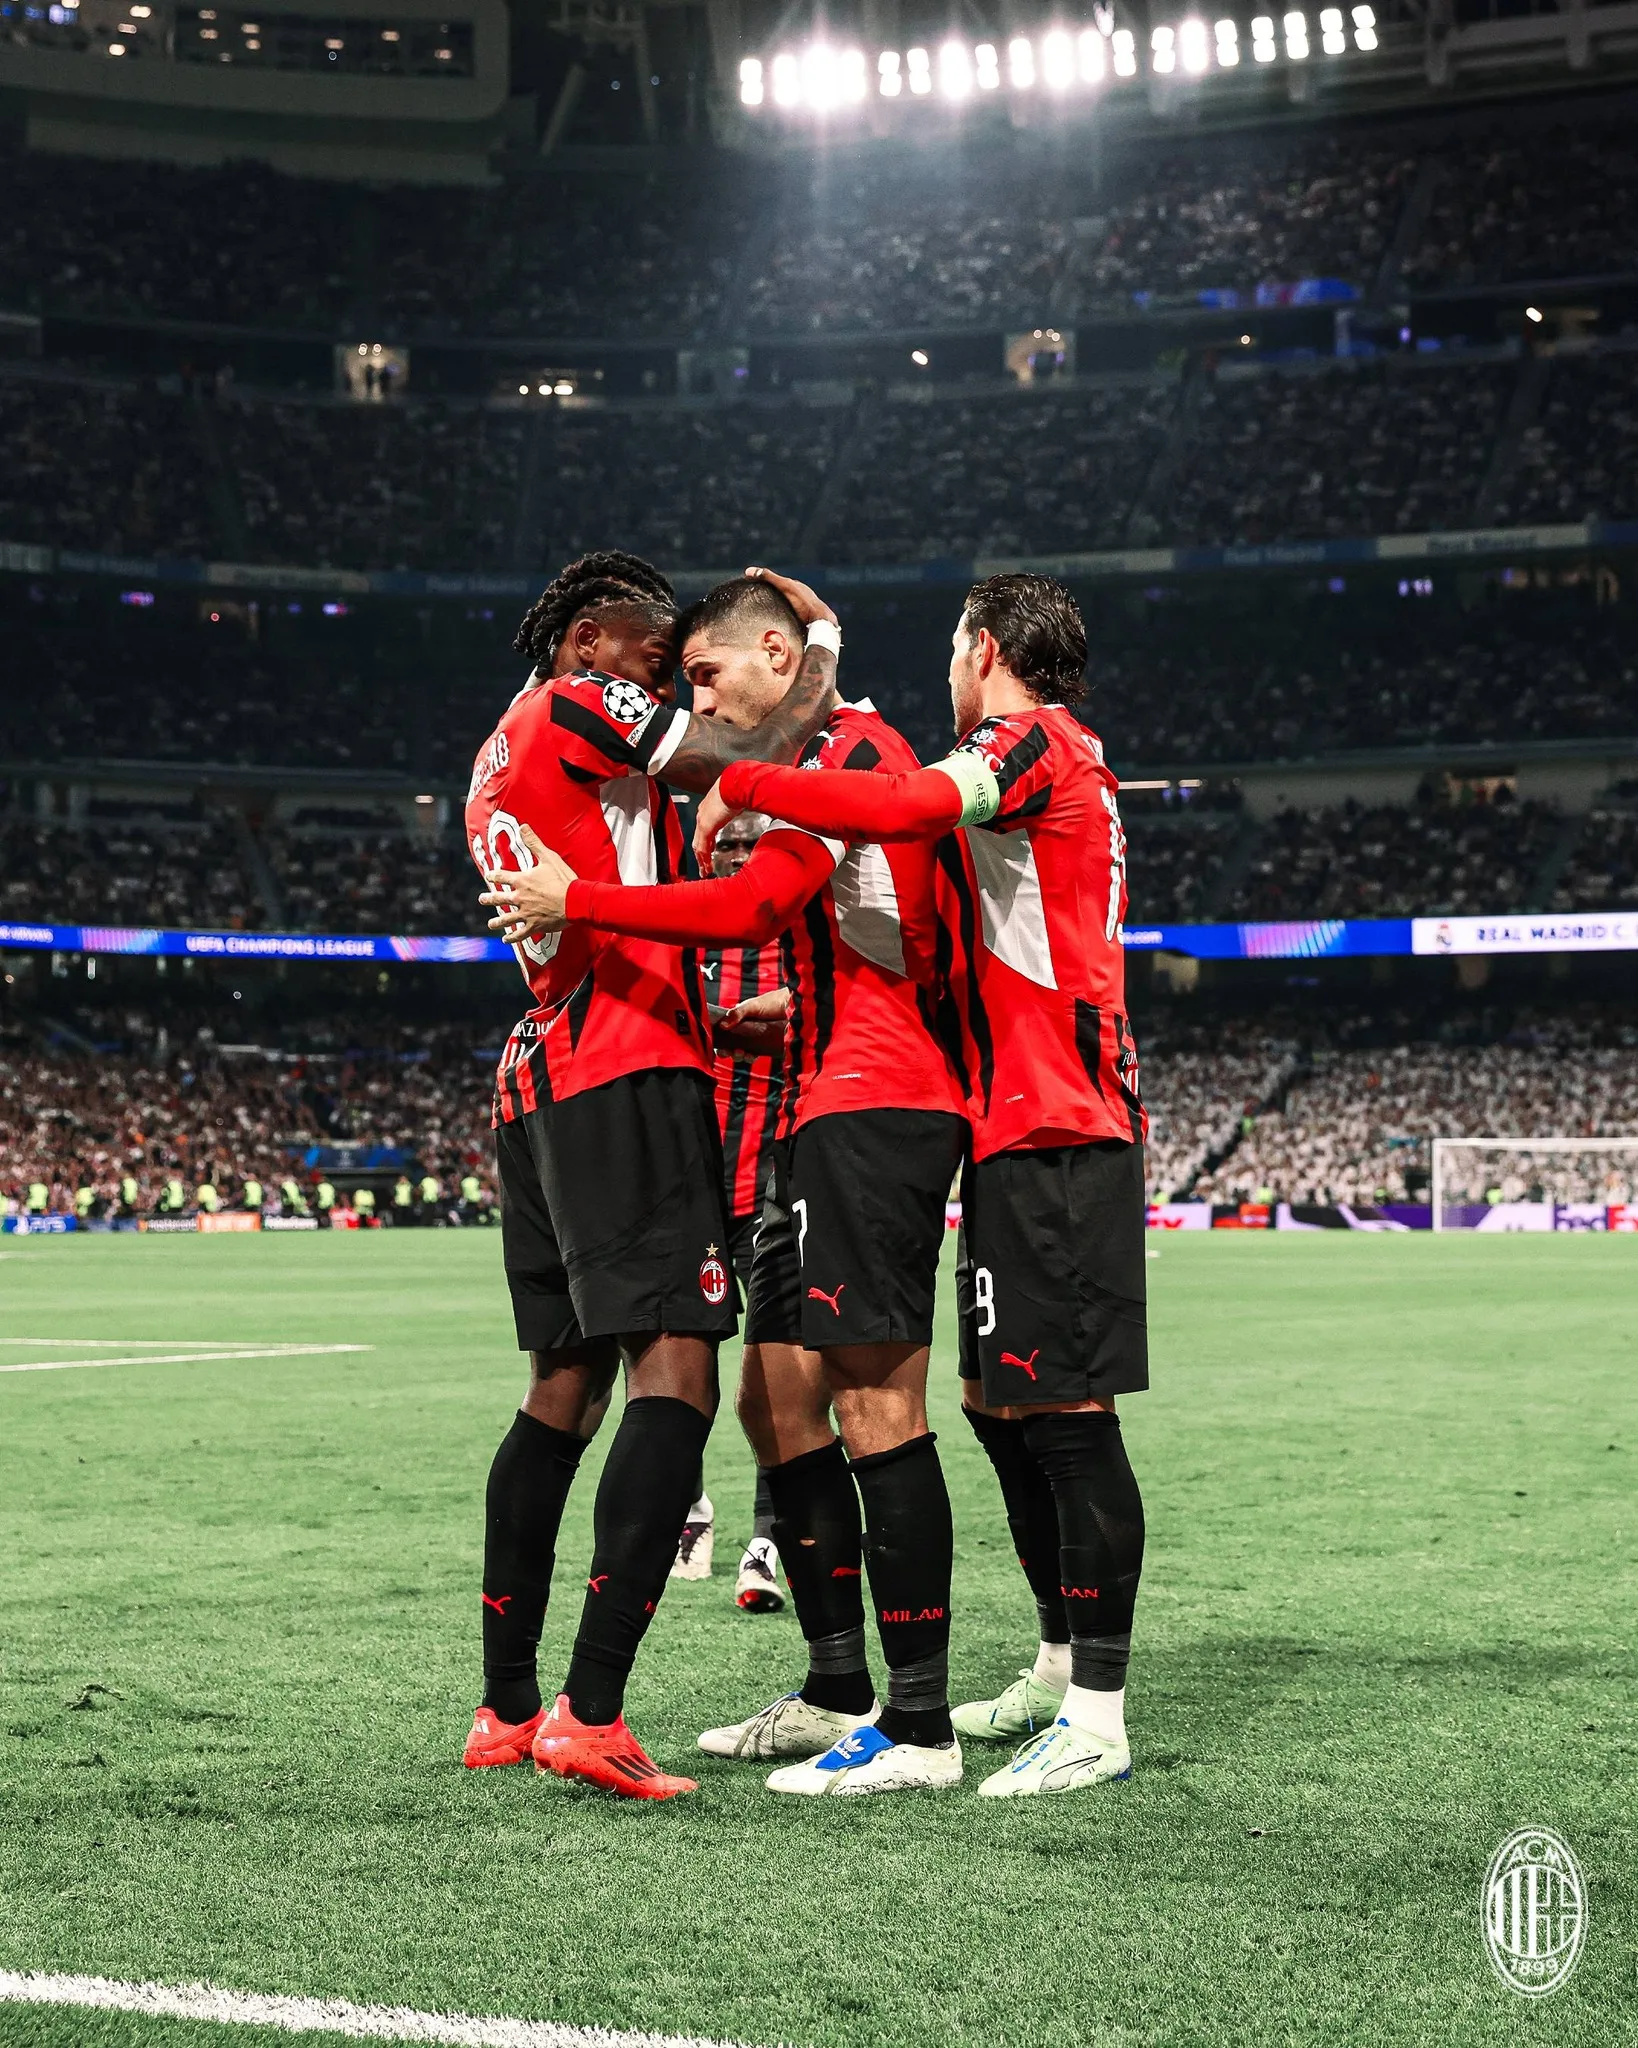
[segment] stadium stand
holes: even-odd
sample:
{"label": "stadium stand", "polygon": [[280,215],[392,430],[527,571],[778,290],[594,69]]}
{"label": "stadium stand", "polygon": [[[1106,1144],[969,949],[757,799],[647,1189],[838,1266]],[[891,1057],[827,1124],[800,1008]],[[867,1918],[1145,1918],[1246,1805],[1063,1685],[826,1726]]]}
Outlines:
{"label": "stadium stand", "polygon": [[1158,521],[1161,536],[1180,543],[1293,541],[1369,533],[1432,530],[1470,525],[1514,376],[1506,365],[1440,363],[1432,369],[1413,358],[1405,367],[1345,363],[1302,374],[1220,375],[1205,397],[1167,509]]}
{"label": "stadium stand", "polygon": [[888,404],[876,412],[820,544],[824,554],[842,564],[1093,550],[1120,546],[1176,403],[1176,383],[1168,380],[1060,395],[1049,390]]}
{"label": "stadium stand", "polygon": [[[92,1048],[82,1036],[58,1033],[55,1044],[0,1043],[0,1201],[22,1202],[31,1181],[46,1182],[53,1211],[70,1214],[80,1185],[95,1189],[98,1216],[118,1210],[120,1179],[129,1172],[140,1184],[135,1214],[150,1214],[173,1173],[183,1179],[189,1209],[195,1186],[212,1179],[226,1204],[238,1202],[245,1179],[261,1179],[277,1214],[279,1183],[293,1173],[304,1186],[318,1174],[301,1156],[314,1148],[389,1148],[439,1178],[448,1194],[467,1171],[490,1174],[487,1079],[494,1052],[475,1048],[459,1027],[405,1028],[399,1045],[383,1044],[378,1023],[363,1048],[349,1038],[346,1019],[292,1031],[293,1045],[223,1046],[207,1026],[185,1043],[148,1013],[123,1018],[119,1040]],[[344,1168],[326,1165],[344,1189],[352,1184]]]}
{"label": "stadium stand", "polygon": [[1558,834],[1558,814],[1545,804],[1505,802],[1476,806],[1363,807],[1351,802],[1315,813],[1289,809],[1272,820],[1262,836],[1247,876],[1232,898],[1231,915],[1244,918],[1367,917],[1412,914],[1468,914],[1519,908]]}
{"label": "stadium stand", "polygon": [[[1359,1050],[1317,1050],[1280,1105],[1259,1113],[1225,1160],[1194,1183],[1191,1199],[1229,1202],[1272,1199],[1299,1203],[1364,1205],[1426,1198],[1432,1136],[1638,1136],[1638,1031],[1630,1021],[1595,1024],[1569,1016],[1539,1019],[1512,1043],[1453,1046],[1413,1042]],[[1586,1160],[1534,1158],[1523,1176],[1493,1159],[1474,1169],[1481,1177],[1474,1187],[1452,1187],[1450,1200],[1483,1200],[1493,1175],[1504,1199],[1625,1200],[1632,1173],[1595,1154]]]}
{"label": "stadium stand", "polygon": [[1638,515],[1638,353],[1622,350],[1585,355],[1559,354],[1553,360],[1542,417],[1525,432],[1513,475],[1497,512],[1508,523],[1576,521],[1595,515],[1624,520]]}

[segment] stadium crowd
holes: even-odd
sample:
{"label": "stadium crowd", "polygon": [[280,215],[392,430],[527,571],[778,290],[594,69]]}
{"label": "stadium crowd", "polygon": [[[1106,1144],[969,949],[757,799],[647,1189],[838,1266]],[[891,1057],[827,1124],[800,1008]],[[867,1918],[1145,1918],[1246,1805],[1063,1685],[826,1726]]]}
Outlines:
{"label": "stadium crowd", "polygon": [[[0,1211],[83,1215],[96,1220],[245,1207],[248,1183],[266,1214],[315,1212],[320,1188],[330,1183],[338,1206],[359,1178],[331,1156],[338,1149],[387,1149],[393,1171],[415,1188],[409,1216],[422,1222],[480,1221],[493,1206],[489,1103],[493,1050],[477,1052],[458,1027],[403,1029],[397,1045],[350,1046],[344,1020],[291,1033],[303,1047],[221,1045],[207,1026],[186,1040],[148,1013],[122,1017],[118,1041],[94,1047],[78,1033],[49,1044],[27,1039],[0,1040]],[[384,1193],[376,1207],[385,1216],[398,1206]],[[421,1182],[430,1177],[438,1192],[422,1195]]]}
{"label": "stadium crowd", "polygon": [[[1157,821],[1136,816],[1128,826],[1129,923],[1469,914],[1537,907],[1565,910],[1619,909],[1638,901],[1638,822],[1631,811],[1603,808],[1588,813],[1546,901],[1541,882],[1564,825],[1560,812],[1539,803],[1461,804],[1424,800],[1409,806],[1340,805],[1316,811],[1285,809],[1261,826],[1237,813]],[[479,936],[485,927],[477,877],[459,832],[410,829],[399,823],[304,822],[263,824],[221,808],[176,818],[134,807],[124,820],[46,819],[0,813],[0,919],[81,924]],[[1224,863],[1241,847],[1234,887],[1222,889]]]}
{"label": "stadium crowd", "polygon": [[1244,880],[1234,892],[1228,913],[1239,918],[1368,917],[1420,914],[1472,914],[1523,907],[1560,830],[1559,812],[1545,804],[1498,800],[1491,803],[1458,805],[1423,802],[1413,806],[1361,806],[1353,802],[1317,811],[1283,810],[1265,827]]}
{"label": "stadium crowd", "polygon": [[1406,253],[1405,275],[1420,290],[1550,277],[1631,274],[1622,207],[1638,181],[1630,121],[1620,100],[1590,105],[1578,125],[1527,134],[1499,123],[1457,134],[1413,118],[1324,133],[1127,145],[1097,163],[1030,139],[832,153],[811,168],[693,155],[685,177],[666,165],[580,176],[537,161],[480,190],[333,186],[235,162],[210,170],[9,150],[3,162],[9,204],[0,227],[0,303],[60,313],[188,319],[330,332],[361,317],[407,336],[659,336],[684,340],[727,331],[787,335],[1037,323],[1119,304],[1336,279],[1363,293],[1375,283],[1425,164],[1437,179],[1427,220]]}
{"label": "stadium crowd", "polygon": [[[1572,1016],[1539,1020],[1508,1043],[1469,1046],[1411,1042],[1365,1049],[1318,1050],[1278,1105],[1260,1111],[1222,1163],[1193,1182],[1190,1199],[1217,1202],[1282,1201],[1304,1204],[1365,1206],[1427,1199],[1433,1136],[1603,1137],[1638,1136],[1638,1030],[1629,1023],[1595,1026]],[[1638,1180],[1638,1155],[1487,1155],[1459,1154],[1446,1200],[1481,1202],[1493,1191],[1505,1200],[1625,1201]]]}
{"label": "stadium crowd", "polygon": [[[798,548],[836,565],[1103,551],[1131,544],[1246,545],[1472,527],[1519,373],[1516,363],[1449,356],[1278,367],[1236,362],[1187,389],[1171,374],[1110,381],[935,386],[804,396],[579,403],[525,414],[518,403],[414,397],[385,406],[251,394],[187,397],[108,379],[82,384],[31,374],[0,377],[0,539],[106,553],[369,570],[499,570],[574,555],[596,529],[670,567],[705,569]],[[1526,432],[1490,513],[1511,522],[1632,517],[1638,353],[1612,351],[1553,362],[1541,419]]]}

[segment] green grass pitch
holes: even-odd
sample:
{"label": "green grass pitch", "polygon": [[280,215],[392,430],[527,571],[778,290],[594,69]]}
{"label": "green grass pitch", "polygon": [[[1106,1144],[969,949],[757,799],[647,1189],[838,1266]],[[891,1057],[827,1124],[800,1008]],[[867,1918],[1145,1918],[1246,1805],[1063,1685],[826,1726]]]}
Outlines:
{"label": "green grass pitch", "polygon": [[[457,1756],[475,1698],[480,1496],[488,1461],[520,1388],[493,1234],[0,1241],[0,1337],[365,1343],[368,1353],[0,1374],[0,1967],[67,1971],[832,2047],[1179,2048],[1179,2044],[1605,2042],[1631,2038],[1638,1985],[1638,1707],[1634,1560],[1638,1523],[1638,1240],[1325,1236],[1165,1238],[1151,1267],[1155,1388],[1125,1405],[1150,1531],[1130,1703],[1137,1773],[1130,1786],[997,1808],[963,1793],[841,1803],[774,1800],[757,1771],[696,1757],[696,1730],[748,1710],[799,1673],[795,1622],[738,1615],[724,1579],[670,1588],[632,1690],[632,1722],[663,1762],[699,1769],[700,1794],[657,1808],[626,1805],[518,1770],[465,1775]],[[1478,1929],[1479,1880],[1500,1837],[1524,1820],[1558,1827],[1582,1858],[1592,1929],[1578,1976],[1536,2008],[1492,1978]],[[958,1521],[954,1675],[957,1698],[996,1689],[1031,1652],[1032,1615],[988,1469],[956,1414],[946,1298],[935,1405]],[[178,2048],[273,2035],[0,2005],[4,2048]],[[560,1676],[577,1612],[593,1485],[586,1472],[567,1524],[543,1665]],[[710,1448],[721,1557],[746,1530],[751,1472],[727,1414]]]}

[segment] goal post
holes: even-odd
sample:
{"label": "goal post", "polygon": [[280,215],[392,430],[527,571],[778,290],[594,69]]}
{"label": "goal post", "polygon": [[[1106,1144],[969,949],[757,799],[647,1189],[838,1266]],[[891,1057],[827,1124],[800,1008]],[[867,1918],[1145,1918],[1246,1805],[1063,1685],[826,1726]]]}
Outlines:
{"label": "goal post", "polygon": [[[1638,1200],[1638,1136],[1592,1137],[1543,1136],[1535,1137],[1487,1135],[1474,1137],[1435,1137],[1431,1146],[1431,1227],[1436,1233],[1444,1230],[1447,1207],[1485,1200],[1482,1187],[1475,1197],[1465,1176],[1459,1175],[1458,1154],[1500,1154],[1515,1162],[1527,1158],[1533,1165],[1560,1159],[1577,1169],[1580,1181],[1587,1182],[1586,1165],[1592,1154],[1621,1160],[1628,1187],[1627,1200]],[[1601,1196],[1583,1191],[1575,1198],[1593,1202]]]}

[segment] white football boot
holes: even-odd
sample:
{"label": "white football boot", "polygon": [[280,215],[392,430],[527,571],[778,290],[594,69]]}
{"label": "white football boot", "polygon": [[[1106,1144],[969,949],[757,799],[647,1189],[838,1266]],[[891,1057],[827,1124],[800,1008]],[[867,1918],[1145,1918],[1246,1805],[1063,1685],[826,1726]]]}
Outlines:
{"label": "white football boot", "polygon": [[852,1796],[901,1791],[945,1789],[961,1784],[962,1758],[959,1743],[926,1747],[892,1742],[871,1722],[845,1735],[821,1756],[774,1771],[766,1781],[769,1791],[814,1796]]}
{"label": "white football boot", "polygon": [[669,1577],[680,1580],[702,1580],[711,1578],[714,1548],[714,1510],[708,1497],[703,1495],[691,1508],[680,1537],[676,1557],[670,1569]]}
{"label": "white football boot", "polygon": [[1060,1717],[1044,1732],[1021,1746],[1012,1760],[983,1781],[977,1789],[980,1797],[996,1798],[1073,1792],[1105,1782],[1129,1780],[1132,1769],[1130,1746],[1077,1727]]}
{"label": "white football boot", "polygon": [[812,1706],[796,1691],[779,1698],[743,1722],[702,1732],[697,1746],[708,1754],[737,1759],[809,1758],[826,1751],[840,1739],[868,1722],[878,1710],[874,1701],[866,1714],[854,1715]]}
{"label": "white football boot", "polygon": [[739,1564],[735,1589],[735,1604],[749,1613],[776,1613],[783,1610],[787,1600],[778,1578],[779,1564],[778,1552],[772,1538],[755,1536],[745,1549]]}

